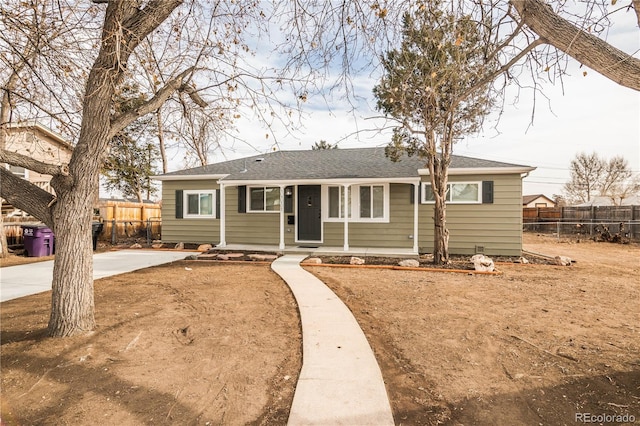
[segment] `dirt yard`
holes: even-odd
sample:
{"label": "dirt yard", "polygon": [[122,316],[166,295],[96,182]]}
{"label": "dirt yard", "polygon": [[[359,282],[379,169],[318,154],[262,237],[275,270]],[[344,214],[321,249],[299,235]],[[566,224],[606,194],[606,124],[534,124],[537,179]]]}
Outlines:
{"label": "dirt yard", "polygon": [[96,281],[95,290],[97,330],[90,336],[59,339],[44,338],[50,301],[48,293],[1,303],[2,355],[2,425],[96,425],[180,424],[189,425],[238,424],[282,424],[286,422],[301,362],[301,340],[299,319],[295,302],[287,287],[267,265],[221,265],[199,262],[178,262],[173,264]]}
{"label": "dirt yard", "polygon": [[[496,424],[575,424],[575,413],[633,415],[640,422],[640,246],[603,243],[558,243],[551,238],[527,236],[525,248],[535,252],[570,256],[577,262],[571,267],[540,265],[498,265],[504,275],[486,276],[431,272],[307,267],[329,285],[347,303],[365,331],[381,366],[397,424],[491,425]],[[96,317],[99,327],[92,335],[67,339],[44,338],[49,306],[49,294],[36,295],[0,304],[1,342],[2,425],[43,424],[70,425],[205,424],[285,424],[301,364],[301,332],[296,305],[286,285],[265,265],[185,261],[96,281]]]}
{"label": "dirt yard", "polygon": [[397,424],[508,425],[552,425],[575,424],[577,413],[632,415],[640,423],[640,247],[605,243],[557,243],[552,238],[527,237],[526,249],[540,253],[569,256],[577,261],[570,267],[535,265],[498,265],[505,275],[494,276],[378,270],[367,272],[360,270],[313,267],[309,269],[332,288],[352,310],[366,334],[381,365]]}

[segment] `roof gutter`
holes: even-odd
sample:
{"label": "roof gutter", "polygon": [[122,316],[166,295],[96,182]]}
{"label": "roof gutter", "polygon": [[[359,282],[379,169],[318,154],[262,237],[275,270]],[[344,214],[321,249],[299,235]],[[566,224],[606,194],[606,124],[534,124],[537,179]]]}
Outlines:
{"label": "roof gutter", "polygon": [[197,175],[166,175],[150,176],[150,178],[155,180],[162,181],[175,181],[198,180],[217,180],[222,179],[229,174],[199,174]]}
{"label": "roof gutter", "polygon": [[219,183],[229,186],[248,185],[263,185],[267,184],[277,186],[281,185],[285,186],[292,185],[312,185],[331,184],[335,185],[344,184],[350,184],[354,185],[359,184],[388,183],[406,183],[411,184],[420,182],[418,177],[402,177],[400,178],[341,178],[297,179],[289,179],[267,180],[262,179],[244,180],[232,180],[221,179]]}
{"label": "roof gutter", "polygon": [[[448,175],[464,175],[487,174],[497,175],[512,174],[517,174],[528,173],[536,169],[536,167],[520,166],[516,166],[512,167],[494,167],[472,168],[448,168]],[[429,169],[418,169],[419,176],[429,176]]]}

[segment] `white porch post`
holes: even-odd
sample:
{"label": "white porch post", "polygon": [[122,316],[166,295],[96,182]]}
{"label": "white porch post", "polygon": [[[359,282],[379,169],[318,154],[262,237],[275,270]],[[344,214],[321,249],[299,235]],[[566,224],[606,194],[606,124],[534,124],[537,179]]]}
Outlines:
{"label": "white porch post", "polygon": [[217,247],[226,247],[226,189],[224,183],[219,183],[220,187],[220,219],[219,217],[220,223],[220,242]]}
{"label": "white porch post", "polygon": [[343,205],[344,210],[343,214],[344,224],[344,241],[343,250],[348,252],[349,248],[349,215],[348,192],[350,185],[345,183],[343,186],[344,190]]}
{"label": "white porch post", "polygon": [[419,188],[420,182],[418,182],[413,184],[414,198],[414,219],[413,242],[413,251],[417,254],[419,251],[418,233],[419,231],[419,207],[420,203],[419,196]]}
{"label": "white porch post", "polygon": [[285,224],[285,213],[284,208],[285,196],[284,191],[285,193],[285,185],[280,185],[279,197],[280,203],[280,233],[279,249],[284,251],[285,247],[285,230],[284,232]]}

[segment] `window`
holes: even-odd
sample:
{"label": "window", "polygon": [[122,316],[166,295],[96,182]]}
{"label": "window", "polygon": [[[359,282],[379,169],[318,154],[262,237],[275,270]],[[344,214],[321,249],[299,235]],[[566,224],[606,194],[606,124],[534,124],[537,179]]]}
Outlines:
{"label": "window", "polygon": [[[480,182],[455,182],[447,184],[446,202],[454,204],[456,203],[465,204],[482,203],[481,199]],[[435,199],[431,184],[423,182],[422,199],[422,203],[434,203]]]}
{"label": "window", "polygon": [[184,191],[184,217],[206,217],[211,218],[215,217],[215,190],[201,190],[199,191]]}
{"label": "window", "polygon": [[280,211],[280,187],[250,187],[248,190],[249,211],[254,212],[276,212]]}
{"label": "window", "polygon": [[373,185],[369,186],[359,186],[360,200],[360,218],[373,218],[375,219],[384,217],[384,187],[381,185]]}
{"label": "window", "polygon": [[17,166],[12,165],[8,165],[8,169],[15,175],[23,179],[28,179],[28,172],[25,168]]}
{"label": "window", "polygon": [[[330,186],[328,189],[329,206],[328,217],[331,218],[344,218],[345,211],[344,200],[344,186]],[[351,217],[351,191],[349,187],[347,194],[348,200],[348,217]]]}
{"label": "window", "polygon": [[346,209],[344,203],[344,186],[328,186],[327,191],[328,208],[327,217],[328,221],[336,221],[345,218],[345,209],[347,216],[355,221],[373,221],[384,222],[388,221],[389,188],[388,184],[383,184],[379,185],[352,185],[347,188],[347,204]]}

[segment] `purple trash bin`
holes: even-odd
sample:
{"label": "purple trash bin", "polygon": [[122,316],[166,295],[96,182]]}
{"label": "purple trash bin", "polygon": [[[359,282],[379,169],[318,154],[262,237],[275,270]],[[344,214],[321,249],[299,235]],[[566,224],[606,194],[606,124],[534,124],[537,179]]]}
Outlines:
{"label": "purple trash bin", "polygon": [[39,257],[52,255],[54,248],[54,236],[52,231],[46,225],[22,225],[23,233],[23,239],[25,251],[28,257]]}

